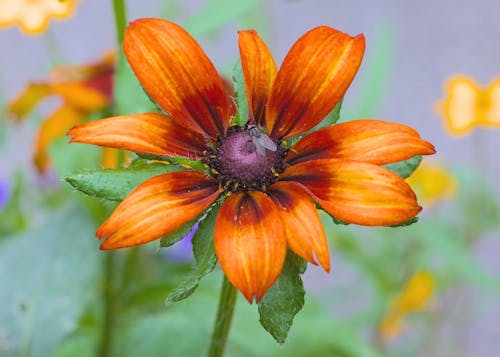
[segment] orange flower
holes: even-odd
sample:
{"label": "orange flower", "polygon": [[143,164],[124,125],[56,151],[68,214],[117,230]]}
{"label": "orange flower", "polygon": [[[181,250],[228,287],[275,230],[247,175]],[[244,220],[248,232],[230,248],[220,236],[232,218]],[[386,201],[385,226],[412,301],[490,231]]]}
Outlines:
{"label": "orange flower", "polygon": [[[84,121],[90,113],[110,106],[112,99],[112,94],[115,54],[109,53],[96,63],[78,66],[62,66],[54,70],[49,76],[46,81],[30,83],[15,100],[7,105],[7,114],[19,121],[25,118],[41,100],[51,96],[59,96],[63,102],[61,106],[43,120],[35,139],[35,148],[33,160],[39,172],[44,173],[49,167],[50,162],[47,150],[50,143],[65,134],[69,128]],[[115,150],[106,149],[103,153],[103,163],[105,167],[116,167],[114,158],[116,154]]]}
{"label": "orange flower", "polygon": [[46,29],[51,18],[64,19],[68,18],[72,15],[77,2],[76,0],[0,0],[0,26],[3,27],[14,25],[18,25],[22,31],[28,34],[37,34],[42,33]]}
{"label": "orange flower", "polygon": [[325,26],[310,30],[294,44],[278,72],[269,50],[254,30],[240,31],[239,44],[251,122],[243,127],[229,125],[233,113],[221,79],[213,65],[195,40],[178,25],[161,19],[140,19],[130,24],[126,31],[123,49],[131,66],[146,92],[169,115],[150,113],[113,117],[77,126],[69,131],[73,142],[81,142],[161,156],[181,156],[204,161],[209,173],[194,170],[169,173],[154,177],[139,185],[118,207],[95,234],[104,240],[101,250],[134,246],[155,240],[197,217],[219,197],[225,199],[218,214],[214,229],[215,250],[225,274],[249,301],[261,299],[280,274],[288,247],[312,264],[320,264],[326,271],[330,270],[329,248],[314,202],[318,203],[331,214],[345,221],[365,225],[389,225],[408,220],[420,211],[414,193],[401,177],[380,166],[422,154],[434,154],[434,148],[409,127],[384,121],[360,120],[321,129],[303,138],[290,150],[285,140],[313,128],[337,105],[354,77],[362,58],[365,44],[363,35],[354,37]]}
{"label": "orange flower", "polygon": [[424,310],[429,307],[430,301],[434,294],[435,288],[435,279],[428,271],[417,271],[406,284],[401,292],[398,293],[391,301],[388,307],[387,313],[381,321],[379,327],[381,337],[385,340],[391,340],[398,336],[402,331],[404,327],[404,320],[407,315],[411,313]]}
{"label": "orange flower", "polygon": [[481,126],[493,128],[500,127],[500,78],[494,78],[486,88],[481,88],[474,80],[467,76],[463,75],[456,75],[449,78],[445,86],[446,95],[444,99],[438,102],[438,112],[445,120],[445,124],[447,129],[452,135],[461,136],[469,132],[476,126]]}

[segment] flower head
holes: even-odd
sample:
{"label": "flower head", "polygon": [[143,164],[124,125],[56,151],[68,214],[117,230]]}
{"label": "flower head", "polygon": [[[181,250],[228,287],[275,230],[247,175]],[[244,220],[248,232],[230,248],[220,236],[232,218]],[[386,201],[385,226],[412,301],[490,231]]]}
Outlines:
{"label": "flower head", "polygon": [[78,0],[0,0],[0,27],[4,27],[14,25],[18,25],[23,32],[29,34],[37,34],[42,33],[46,29],[51,18],[58,19],[65,19],[71,17]]}
{"label": "flower head", "polygon": [[461,136],[469,132],[476,126],[481,126],[493,128],[500,127],[500,78],[493,79],[487,87],[481,88],[472,78],[462,75],[457,75],[449,78],[445,85],[445,98],[438,102],[438,112],[445,120],[445,125],[447,129],[452,135]]}
{"label": "flower head", "polygon": [[151,178],[140,185],[122,202],[95,234],[104,240],[100,249],[112,249],[138,245],[155,240],[197,217],[219,198],[223,201],[214,226],[215,250],[225,274],[249,301],[260,300],[280,275],[288,247],[311,264],[320,264],[326,271],[330,270],[328,243],[316,210],[315,202],[332,215],[348,222],[366,225],[389,225],[407,220],[420,212],[414,193],[402,178],[381,166],[417,155],[434,153],[434,148],[409,127],[384,121],[362,120],[345,123],[319,130],[302,138],[292,148],[287,140],[313,128],[337,105],[354,77],[362,58],[365,44],[363,35],[353,37],[324,25],[309,31],[294,44],[278,71],[269,50],[255,31],[239,31],[239,46],[250,115],[249,122],[242,126],[232,124],[233,108],[216,69],[194,39],[178,25],[161,19],[140,19],[130,24],[126,31],[123,48],[130,65],[147,93],[168,114],[148,113],[113,117],[77,126],[70,130],[71,141],[124,149],[147,154],[201,159],[206,166],[206,172],[191,170],[168,173]]}
{"label": "flower head", "polygon": [[392,299],[388,307],[387,312],[380,324],[380,332],[382,337],[386,340],[392,339],[401,333],[404,326],[404,319],[408,314],[427,309],[431,299],[434,294],[435,286],[435,281],[433,275],[426,271],[417,271],[405,285],[403,289]]}
{"label": "flower head", "polygon": [[[51,142],[64,135],[73,125],[83,122],[90,113],[111,106],[113,82],[115,54],[109,53],[97,62],[84,65],[72,66],[62,66],[54,70],[45,81],[30,83],[7,107],[7,114],[19,122],[27,117],[41,100],[51,96],[56,96],[62,99],[62,105],[44,119],[36,135],[33,159],[36,167],[40,173],[45,173],[51,164],[47,149]],[[102,162],[105,167],[116,167],[113,163],[116,152],[111,149],[105,149]]]}

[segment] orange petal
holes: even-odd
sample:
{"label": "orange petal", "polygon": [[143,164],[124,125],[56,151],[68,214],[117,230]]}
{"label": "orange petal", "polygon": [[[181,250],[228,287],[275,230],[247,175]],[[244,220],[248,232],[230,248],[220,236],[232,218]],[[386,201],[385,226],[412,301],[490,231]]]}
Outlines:
{"label": "orange petal", "polygon": [[155,113],[145,113],[132,115],[107,118],[79,125],[71,129],[67,134],[72,136],[70,142],[79,142],[149,154],[164,156],[182,156],[190,158],[202,157],[202,152],[206,145],[201,135],[185,129],[163,114]]}
{"label": "orange petal", "polygon": [[226,200],[219,211],[214,230],[215,250],[223,270],[228,278],[235,287],[239,289],[250,303],[255,298],[258,303],[280,275],[286,255],[286,240],[284,228],[277,208],[271,199],[263,193],[250,191],[233,194]]}
{"label": "orange petal", "polygon": [[362,60],[365,46],[365,40],[363,35],[352,37],[347,34],[325,26],[321,26],[309,31],[298,40],[289,51],[278,73],[270,96],[266,113],[266,126],[272,137],[278,139],[299,134],[312,128],[322,120],[336,105],[343,96],[354,77]]}
{"label": "orange petal", "polygon": [[249,115],[255,120],[254,124],[263,125],[265,113],[265,109],[271,88],[277,73],[276,65],[272,56],[268,48],[255,30],[248,30],[246,31],[239,31],[239,47],[247,100],[249,104]]}
{"label": "orange petal", "polygon": [[319,263],[328,273],[330,270],[330,261],[328,243],[320,220],[315,206],[312,200],[300,185],[294,182],[276,182],[267,192],[279,209],[280,214],[285,228],[288,246],[297,254],[309,262],[316,265]]}
{"label": "orange petal", "polygon": [[159,175],[147,180],[130,193],[107,220],[100,226],[96,233],[97,238],[106,238],[100,247],[104,250],[135,246],[153,241],[175,230],[196,217],[214,202],[220,194],[220,190],[216,181],[208,177],[204,173],[197,171],[181,171]]}
{"label": "orange petal", "polygon": [[229,122],[231,108],[223,83],[214,66],[198,44],[187,32],[177,25],[166,20],[149,18],[137,20],[131,23],[126,30],[123,48],[128,61],[143,87],[150,97],[179,124],[196,132],[207,135],[212,139],[225,134]]}
{"label": "orange petal", "polygon": [[331,126],[314,132],[301,139],[290,151],[287,157],[287,163],[294,164],[310,160],[329,158],[335,158],[358,161],[381,165],[405,160],[417,155],[426,155],[435,153],[433,145],[421,139],[416,131],[405,125],[376,120],[356,120]]}
{"label": "orange petal", "polygon": [[280,180],[289,181],[295,181],[303,185],[316,201],[327,211],[334,216],[349,223],[371,226],[381,226],[397,224],[405,221],[413,217],[421,210],[416,201],[416,196],[407,183],[398,175],[377,165],[359,162],[334,159],[321,159],[323,160],[307,161],[291,166],[280,175]]}
{"label": "orange petal", "polygon": [[66,83],[60,83],[52,85],[52,90],[54,94],[58,94],[63,97],[65,101],[78,108],[84,111],[91,112],[104,108],[110,104],[109,96],[101,91],[77,82],[70,82]]}
{"label": "orange petal", "polygon": [[7,109],[7,116],[13,116],[15,119],[20,120],[30,113],[33,109],[40,101],[53,93],[50,85],[43,83],[30,83],[21,93],[18,97],[8,104]]}
{"label": "orange petal", "polygon": [[83,121],[85,116],[79,111],[70,105],[67,104],[59,108],[42,122],[37,133],[35,140],[35,150],[33,159],[38,171],[41,173],[45,173],[49,166],[49,158],[47,150],[49,145],[55,140],[63,136],[70,127]]}

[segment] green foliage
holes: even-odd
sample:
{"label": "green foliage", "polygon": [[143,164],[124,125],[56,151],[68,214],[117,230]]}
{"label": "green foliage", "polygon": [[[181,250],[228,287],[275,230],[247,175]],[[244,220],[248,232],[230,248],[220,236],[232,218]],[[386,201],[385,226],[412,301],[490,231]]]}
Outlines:
{"label": "green foliage", "polygon": [[204,7],[198,12],[190,17],[188,21],[185,23],[185,27],[192,36],[197,37],[208,34],[220,28],[226,24],[232,22],[236,18],[245,14],[253,9],[256,5],[260,4],[263,0],[241,0],[237,1],[231,0],[208,0],[204,2]]}
{"label": "green foliage", "polygon": [[7,204],[0,212],[0,242],[9,235],[20,232],[28,227],[28,218],[22,208],[21,196],[25,187],[24,178],[20,172],[15,175],[15,185],[13,188],[11,196]]}
{"label": "green foliage", "polygon": [[40,226],[19,236],[12,237],[0,244],[0,279],[3,287],[0,291],[0,298],[4,306],[0,311],[0,324],[2,332],[2,348],[3,356],[49,356],[62,339],[75,328],[84,308],[92,300],[92,293],[99,266],[98,251],[93,237],[94,224],[81,209],[71,206],[60,210]]}
{"label": "green foliage", "polygon": [[74,144],[68,145],[67,138],[64,137],[53,142],[49,147],[49,153],[56,176],[59,177],[81,170],[82,167],[89,168],[98,168],[100,165],[102,151],[100,147],[84,144]]}
{"label": "green foliage", "polygon": [[273,336],[278,343],[283,344],[285,341],[295,316],[302,308],[304,304],[304,295],[305,293],[300,275],[301,271],[294,263],[290,257],[287,258],[280,276],[273,286],[269,289],[260,303],[258,308],[260,316],[260,322],[265,329]]}
{"label": "green foliage", "polygon": [[121,201],[134,189],[140,184],[151,177],[170,172],[182,170],[182,168],[176,165],[154,164],[140,164],[129,168],[111,169],[102,169],[64,177],[64,179],[76,189],[88,195],[115,201]]}
{"label": "green foliage", "polygon": [[185,299],[188,297],[195,291],[199,284],[201,279],[215,268],[217,261],[213,242],[214,228],[215,223],[219,209],[219,205],[217,204],[207,210],[206,216],[199,224],[198,228],[194,235],[192,240],[193,248],[193,252],[195,259],[195,265],[188,278],[184,280],[182,284],[169,294],[166,300],[166,305],[168,306],[174,303]]}
{"label": "green foliage", "polygon": [[407,178],[417,169],[420,164],[422,160],[422,156],[416,156],[409,159],[395,163],[386,165],[384,167],[397,174],[403,178]]}
{"label": "green foliage", "polygon": [[402,227],[410,226],[411,225],[418,222],[419,220],[418,216],[415,216],[406,221],[396,224],[389,226],[393,228]]}
{"label": "green foliage", "polygon": [[237,113],[235,119],[237,125],[242,126],[246,124],[248,119],[249,111],[248,103],[245,90],[244,79],[242,69],[241,60],[238,60],[234,66],[232,76],[234,85],[235,93],[235,97],[237,108]]}

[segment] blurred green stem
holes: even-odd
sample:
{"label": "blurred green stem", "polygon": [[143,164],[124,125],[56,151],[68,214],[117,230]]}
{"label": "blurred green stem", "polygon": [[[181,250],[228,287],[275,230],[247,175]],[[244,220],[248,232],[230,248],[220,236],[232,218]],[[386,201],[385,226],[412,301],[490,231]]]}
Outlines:
{"label": "blurred green stem", "polygon": [[124,33],[126,25],[127,20],[125,0],[113,0],[113,7],[115,18],[115,25],[118,44],[120,46],[123,41],[124,37]]}
{"label": "blurred green stem", "polygon": [[209,349],[207,356],[212,357],[219,357],[223,356],[224,351],[230,329],[235,306],[236,300],[236,290],[232,284],[228,280],[225,274],[224,275],[216,319]]}
{"label": "blurred green stem", "polygon": [[[113,356],[112,348],[114,339],[114,326],[118,308],[115,303],[117,294],[116,289],[116,268],[117,252],[110,251],[105,254],[103,270],[104,270],[103,293],[103,315],[102,328],[97,356],[103,357]],[[115,19],[117,42],[119,47],[123,41],[126,24],[126,6],[124,0],[112,0]]]}
{"label": "blurred green stem", "polygon": [[116,307],[114,303],[116,293],[114,272],[115,268],[116,252],[110,251],[106,253],[104,260],[104,273],[103,296],[104,297],[102,330],[100,338],[101,338],[99,345],[98,354],[99,357],[107,357],[112,355],[113,334],[114,330],[114,323],[116,312]]}

